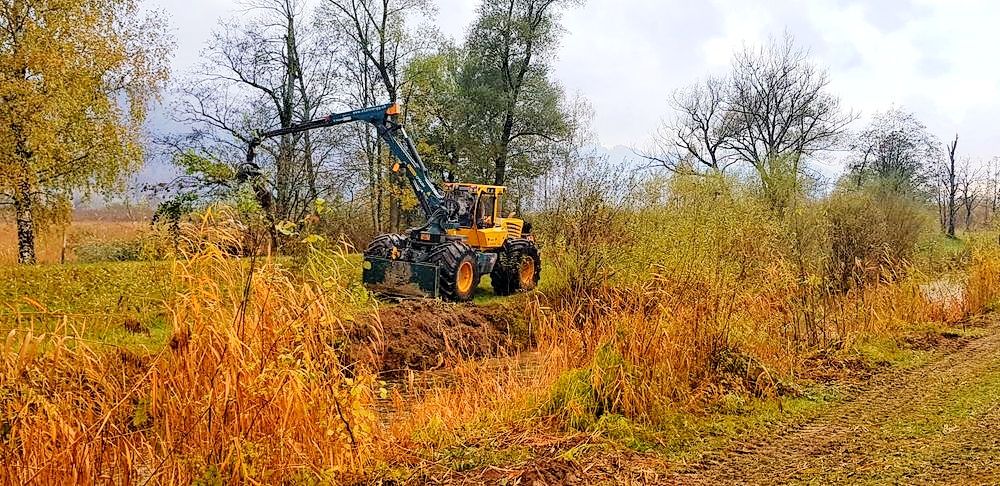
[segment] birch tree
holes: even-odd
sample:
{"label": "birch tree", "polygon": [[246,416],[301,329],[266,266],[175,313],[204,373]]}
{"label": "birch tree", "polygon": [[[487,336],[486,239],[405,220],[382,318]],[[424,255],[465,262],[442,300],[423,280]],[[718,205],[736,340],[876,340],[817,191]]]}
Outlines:
{"label": "birch tree", "polygon": [[144,155],[141,130],[150,103],[157,98],[168,76],[167,62],[172,45],[158,16],[143,16],[135,0],[24,0],[0,2],[0,179],[0,204],[14,208],[18,237],[18,262],[25,264],[36,263],[35,241],[40,222],[67,216],[72,196],[120,189],[126,176],[141,167]]}

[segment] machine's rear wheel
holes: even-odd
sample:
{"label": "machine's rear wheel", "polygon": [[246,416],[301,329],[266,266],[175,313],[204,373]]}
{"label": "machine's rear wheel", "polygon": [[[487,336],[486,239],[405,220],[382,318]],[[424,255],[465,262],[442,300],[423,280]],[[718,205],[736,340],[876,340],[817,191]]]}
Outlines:
{"label": "machine's rear wheel", "polygon": [[393,260],[399,257],[399,253],[405,245],[406,236],[398,234],[383,234],[375,237],[364,252],[364,256],[370,256],[389,259]]}
{"label": "machine's rear wheel", "polygon": [[505,242],[499,254],[498,260],[491,274],[491,280],[495,295],[509,295],[522,290],[532,290],[537,287],[541,271],[541,261],[538,249],[534,242],[526,239],[510,239]]}
{"label": "machine's rear wheel", "polygon": [[441,296],[447,300],[462,302],[471,300],[477,287],[481,277],[477,269],[477,259],[475,251],[466,244],[460,241],[451,241],[441,244],[431,250],[425,261],[427,263],[436,265],[439,270],[439,288]]}

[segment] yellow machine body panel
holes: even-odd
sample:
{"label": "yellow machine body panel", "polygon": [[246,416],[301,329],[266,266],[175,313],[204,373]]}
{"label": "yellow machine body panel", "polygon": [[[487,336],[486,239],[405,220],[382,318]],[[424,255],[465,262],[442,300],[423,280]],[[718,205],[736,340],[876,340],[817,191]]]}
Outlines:
{"label": "yellow machine body panel", "polygon": [[460,202],[460,228],[449,230],[449,234],[463,237],[471,247],[482,250],[500,248],[508,238],[521,238],[525,222],[511,213],[507,217],[503,217],[501,197],[506,190],[504,186],[498,186],[462,183],[449,183],[444,186],[448,191],[453,193]]}

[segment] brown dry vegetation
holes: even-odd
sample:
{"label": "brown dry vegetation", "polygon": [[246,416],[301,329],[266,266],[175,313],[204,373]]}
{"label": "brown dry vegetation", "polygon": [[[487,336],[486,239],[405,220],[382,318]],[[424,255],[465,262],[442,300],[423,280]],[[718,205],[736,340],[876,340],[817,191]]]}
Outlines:
{"label": "brown dry vegetation", "polygon": [[[267,258],[233,259],[225,234],[178,246],[194,251],[172,263],[172,292],[162,305],[173,333],[166,346],[139,350],[80,341],[71,316],[44,330],[14,326],[2,343],[0,389],[2,475],[10,482],[62,483],[90,478],[135,483],[278,481],[462,480],[462,470],[481,480],[532,480],[526,469],[503,469],[510,464],[549,464],[556,477],[575,468],[559,466],[585,456],[594,444],[675,453],[693,444],[676,437],[701,433],[682,416],[743,403],[798,396],[830,367],[870,369],[863,350],[880,341],[905,342],[915,328],[932,323],[953,323],[991,309],[1000,293],[1000,251],[992,237],[971,245],[970,260],[951,274],[926,273],[914,249],[922,229],[893,230],[908,219],[919,224],[919,208],[888,207],[863,194],[803,203],[781,213],[729,183],[675,181],[669,188],[646,186],[639,203],[618,206],[599,198],[550,217],[573,232],[540,227],[547,263],[541,291],[487,307],[421,303],[378,304],[356,283],[355,266],[347,256],[318,250],[290,267]],[[612,230],[589,239],[587,215],[597,211]],[[946,278],[965,290],[943,300],[934,286]],[[434,369],[443,376],[402,372],[401,368]]]}
{"label": "brown dry vegetation", "polygon": [[224,482],[242,477],[277,478],[349,473],[362,470],[370,461],[376,420],[372,410],[374,376],[359,373],[348,379],[332,344],[343,335],[342,320],[349,316],[351,300],[339,289],[324,289],[320,282],[300,283],[273,263],[251,264],[231,258],[209,244],[202,253],[175,264],[174,275],[180,289],[169,307],[174,332],[168,346],[148,355],[68,343],[73,328],[67,326],[39,336],[27,330],[10,332],[4,345],[4,476],[13,482],[59,483],[71,478],[107,478],[119,482],[186,482],[213,477]]}
{"label": "brown dry vegetation", "polygon": [[[141,247],[141,238],[150,232],[149,222],[123,221],[82,220],[73,222],[64,228],[60,227],[51,228],[39,234],[36,244],[36,249],[39,263],[59,263],[64,257],[66,262],[75,262],[80,260],[78,250],[82,249],[85,256],[119,244]],[[17,250],[16,227],[11,223],[0,222],[0,265],[10,265],[17,262]]]}

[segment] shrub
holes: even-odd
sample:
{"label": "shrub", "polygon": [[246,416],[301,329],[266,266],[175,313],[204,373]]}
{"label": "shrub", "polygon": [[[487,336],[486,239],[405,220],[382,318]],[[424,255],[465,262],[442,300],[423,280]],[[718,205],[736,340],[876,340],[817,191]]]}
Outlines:
{"label": "shrub", "polygon": [[535,230],[544,246],[545,257],[553,265],[545,265],[549,274],[546,279],[558,294],[586,295],[615,277],[627,255],[626,249],[634,243],[630,229],[630,197],[635,181],[621,177],[622,169],[602,161],[592,161],[561,175],[558,191],[542,199]]}
{"label": "shrub", "polygon": [[902,196],[887,192],[856,191],[835,193],[825,203],[829,224],[830,257],[826,265],[826,279],[829,286],[838,291],[844,291],[852,287],[860,287],[878,280],[894,279],[905,271],[920,239],[928,231],[928,220],[925,212],[920,209],[916,203]]}
{"label": "shrub", "polygon": [[592,425],[600,413],[598,398],[592,383],[590,370],[584,369],[572,369],[561,374],[552,387],[543,412],[551,414],[557,414],[571,429],[584,430]]}
{"label": "shrub", "polygon": [[125,239],[102,240],[97,235],[88,235],[80,241],[72,248],[78,262],[85,263],[139,261],[156,260],[165,258],[170,252],[169,240],[157,231],[145,231]]}

